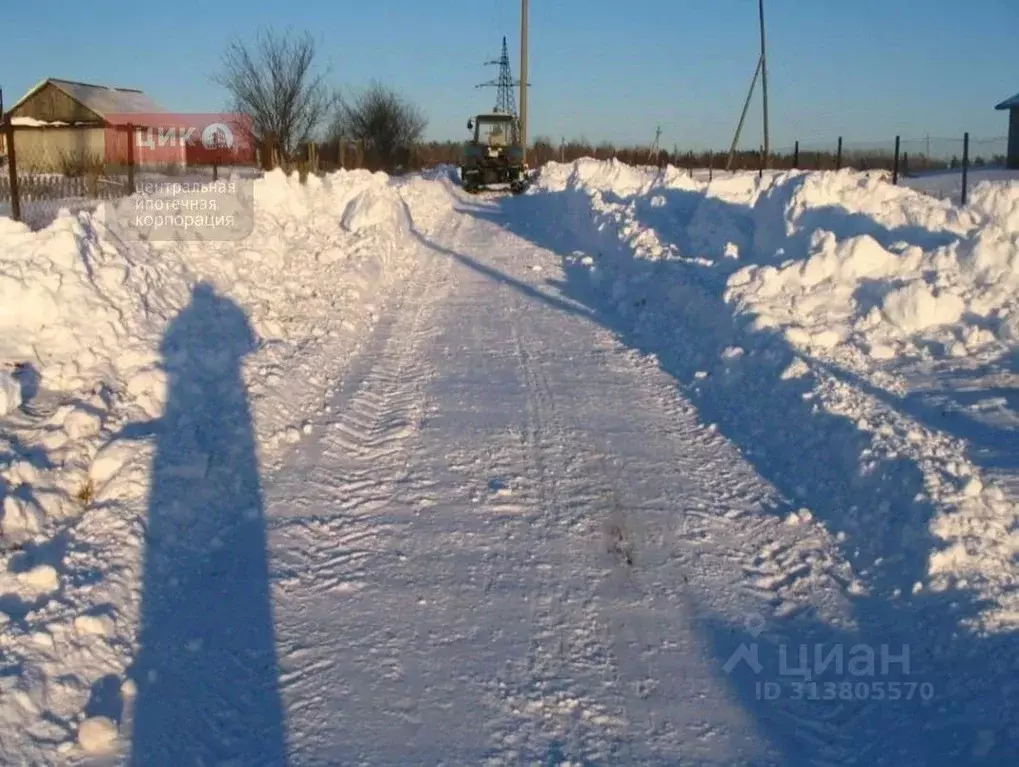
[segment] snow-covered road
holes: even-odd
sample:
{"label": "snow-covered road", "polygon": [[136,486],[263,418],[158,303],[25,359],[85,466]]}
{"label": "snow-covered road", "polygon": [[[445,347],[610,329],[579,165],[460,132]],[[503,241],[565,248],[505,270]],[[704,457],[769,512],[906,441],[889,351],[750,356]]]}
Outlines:
{"label": "snow-covered road", "polygon": [[[822,576],[833,564],[813,524],[791,526],[761,511],[782,505],[777,494],[724,438],[703,424],[660,367],[623,347],[585,308],[548,285],[562,276],[560,258],[472,213],[472,203],[458,200],[452,212],[419,228],[408,210],[420,248],[420,278],[407,283],[386,309],[350,383],[337,393],[312,434],[267,483],[270,544],[276,575],[282,693],[295,764],[778,764],[784,759],[735,694],[709,625],[729,624],[748,643],[764,628],[761,611],[793,614],[806,607],[835,619],[845,611],[836,581]],[[816,723],[814,739],[833,729]],[[780,717],[785,701],[770,704]]]}
{"label": "snow-covered road", "polygon": [[[963,211],[860,175],[796,173],[763,183],[747,176],[710,189],[684,177],[588,161],[549,169],[533,195],[500,199],[466,197],[442,171],[398,180],[357,172],[302,184],[278,175],[259,183],[260,205],[251,242],[124,246],[100,215],[79,214],[37,234],[10,227],[7,288],[27,306],[52,306],[46,321],[0,338],[3,359],[36,361],[5,378],[0,460],[6,571],[0,574],[0,762],[158,767],[162,765],[870,765],[1011,764],[1019,734],[1014,629],[1018,619],[1013,462],[1003,438],[1014,376],[995,360],[1015,335],[1010,294],[970,274],[963,236],[999,255],[1014,228],[1006,193],[985,188],[983,206]],[[993,428],[953,422],[946,401],[966,399],[926,351],[935,342],[954,353],[940,362],[959,375],[969,349],[997,408]],[[997,335],[950,309],[960,302],[996,315]]]}
{"label": "snow-covered road", "polygon": [[419,233],[421,277],[407,284],[379,322],[356,383],[336,396],[326,417],[269,486],[271,548],[280,568],[299,575],[280,581],[279,622],[282,674],[296,762],[303,764],[423,764],[544,763],[557,752],[574,760],[621,763],[715,759],[728,764],[764,752],[762,739],[725,690],[720,663],[696,632],[695,603],[710,598],[735,614],[753,608],[732,571],[751,526],[738,520],[769,492],[719,438],[701,427],[661,373],[627,353],[579,306],[550,291],[544,281],[559,269],[557,256],[455,210]]}

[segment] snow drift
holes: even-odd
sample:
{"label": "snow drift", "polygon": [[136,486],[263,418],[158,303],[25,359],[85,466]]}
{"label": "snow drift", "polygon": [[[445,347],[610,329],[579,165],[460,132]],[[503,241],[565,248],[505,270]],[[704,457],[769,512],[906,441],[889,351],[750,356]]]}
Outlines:
{"label": "snow drift", "polygon": [[946,202],[869,178],[846,174],[813,174],[798,182],[790,180],[764,193],[754,207],[756,252],[774,263],[750,265],[731,276],[729,297],[742,311],[755,315],[759,327],[781,327],[791,342],[808,349],[815,345],[850,344],[881,359],[905,355],[947,354],[961,357],[997,346],[1000,352],[1015,340],[1015,216],[1008,201],[1019,200],[1019,184],[977,186],[970,207],[961,210]]}
{"label": "snow drift", "polygon": [[706,184],[673,167],[637,169],[615,161],[582,160],[570,165],[552,164],[542,171],[534,191],[578,194],[578,212],[591,208],[621,222],[618,231],[646,258],[733,259],[740,266],[731,277],[728,297],[740,312],[755,316],[759,327],[780,327],[795,344],[850,343],[881,358],[901,354],[964,354],[1011,345],[1015,337],[1015,282],[1019,273],[1016,249],[1019,221],[1019,182],[984,182],[974,189],[966,209],[889,182],[883,173],[831,172],[794,172],[725,177]]}
{"label": "snow drift", "polygon": [[[104,206],[92,213],[64,214],[40,233],[6,219],[0,220],[0,329],[0,360],[32,359],[49,388],[76,389],[86,380],[127,381],[151,364],[151,351],[169,319],[185,305],[192,285],[201,278],[210,280],[246,306],[259,333],[266,340],[305,335],[309,329],[292,311],[297,298],[312,318],[334,297],[315,287],[334,270],[346,271],[346,263],[333,267],[334,262],[360,261],[364,270],[380,273],[393,246],[378,247],[379,239],[353,240],[348,233],[395,232],[396,198],[385,177],[364,172],[341,173],[323,180],[310,176],[306,185],[275,171],[256,183],[257,204],[254,235],[240,242],[180,241],[126,242],[119,238]],[[338,227],[336,210],[344,211]]]}
{"label": "snow drift", "polygon": [[[122,679],[127,699],[132,680],[122,678],[135,638],[152,449],[147,440],[117,438],[125,428],[157,419],[167,406],[168,352],[160,350],[169,327],[190,303],[198,285],[240,308],[254,335],[254,347],[242,366],[261,458],[266,468],[301,435],[305,419],[338,383],[330,375],[362,342],[389,287],[410,271],[399,185],[384,175],[353,170],[301,182],[277,170],[254,182],[253,234],[240,241],[141,241],[124,238],[109,206],[75,214],[65,209],[47,228],[36,232],[9,219],[0,219],[0,640],[6,665],[20,673],[0,674],[1,761],[12,763],[27,759],[26,741],[68,752],[107,748],[117,731],[108,720],[83,715],[91,687],[103,678]],[[214,350],[223,329],[193,326],[175,353],[188,355],[191,346]],[[198,423],[208,414],[193,413]]]}
{"label": "snow drift", "polygon": [[[550,233],[573,266],[610,301],[625,330],[661,358],[669,357],[677,377],[691,376],[690,391],[744,450],[761,455],[759,464],[781,487],[828,507],[823,517],[831,532],[846,535],[858,567],[891,595],[921,589],[968,588],[994,604],[973,621],[989,631],[1019,625],[1015,556],[1019,549],[1019,508],[1005,487],[978,465],[966,440],[917,415],[904,404],[910,393],[905,367],[940,361],[950,365],[1000,360],[1014,353],[1017,336],[1019,182],[979,183],[965,208],[889,182],[884,173],[794,171],[721,177],[709,183],[672,168],[629,168],[617,162],[582,161],[546,166],[530,193],[535,210],[549,206],[566,233]],[[915,585],[904,581],[913,555],[918,558]]]}

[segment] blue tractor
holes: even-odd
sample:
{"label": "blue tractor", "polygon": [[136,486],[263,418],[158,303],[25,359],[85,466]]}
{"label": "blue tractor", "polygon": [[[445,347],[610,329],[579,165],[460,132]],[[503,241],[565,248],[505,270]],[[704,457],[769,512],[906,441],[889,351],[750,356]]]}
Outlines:
{"label": "blue tractor", "polygon": [[498,185],[506,185],[515,194],[524,192],[528,182],[523,150],[519,138],[519,128],[516,118],[510,114],[496,112],[478,115],[467,122],[467,129],[473,131],[473,138],[465,143],[460,166],[461,183],[466,191],[473,193],[483,189],[492,190]]}

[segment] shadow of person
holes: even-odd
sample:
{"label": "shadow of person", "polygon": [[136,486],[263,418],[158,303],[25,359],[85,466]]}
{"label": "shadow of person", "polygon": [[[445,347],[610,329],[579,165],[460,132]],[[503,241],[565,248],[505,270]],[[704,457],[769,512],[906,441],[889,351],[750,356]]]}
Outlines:
{"label": "shadow of person", "polygon": [[255,346],[255,336],[242,309],[203,282],[194,288],[190,305],[171,322],[161,346],[168,383],[168,402],[163,416],[151,422],[130,424],[117,437],[135,439],[151,435],[156,441],[146,540],[139,649],[132,675],[139,688],[134,708],[130,764],[141,766],[208,764],[278,765],[285,763],[284,731],[270,598],[265,522],[252,421],[241,371],[241,361]]}

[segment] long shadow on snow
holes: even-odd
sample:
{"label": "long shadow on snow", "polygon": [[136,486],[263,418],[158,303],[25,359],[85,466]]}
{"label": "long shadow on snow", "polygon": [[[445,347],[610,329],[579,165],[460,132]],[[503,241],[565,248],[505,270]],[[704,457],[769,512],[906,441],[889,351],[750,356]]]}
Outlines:
{"label": "long shadow on snow", "polygon": [[[585,305],[563,300],[553,295],[542,293],[530,285],[487,265],[468,255],[460,253],[442,246],[426,237],[413,222],[413,217],[405,201],[403,205],[410,234],[422,244],[435,252],[451,258],[496,282],[507,285],[519,291],[528,297],[548,304],[552,307],[568,313],[594,319],[592,312]],[[462,207],[459,211],[473,213],[481,209]]]}
{"label": "long shadow on snow", "polygon": [[[939,545],[927,530],[933,507],[925,500],[922,472],[911,460],[881,458],[872,452],[870,438],[851,421],[813,404],[810,378],[782,376],[797,356],[780,334],[754,331],[733,321],[731,308],[723,301],[726,267],[639,259],[617,239],[594,235],[578,243],[578,233],[539,224],[543,221],[563,222],[584,215],[582,194],[568,192],[505,198],[491,213],[475,212],[564,257],[565,281],[557,285],[564,296],[589,306],[597,320],[632,348],[654,355],[680,388],[757,469],[793,503],[809,508],[823,523],[870,592],[865,596],[845,595],[851,600],[855,627],[832,626],[807,613],[772,624],[771,630],[754,635],[705,613],[700,627],[719,658],[719,673],[790,764],[846,763],[851,755],[877,763],[900,765],[956,764],[981,752],[980,764],[1010,764],[1015,760],[1004,730],[1017,723],[1017,686],[1002,681],[1015,678],[1011,658],[1016,647],[1012,636],[977,641],[956,626],[983,606],[966,590],[913,594],[913,585],[925,578],[928,557]],[[812,669],[818,644],[824,658],[837,651],[858,665],[825,668],[816,680],[854,683],[849,700],[790,700],[797,693],[786,670],[798,666],[800,649],[808,651]],[[748,224],[748,209],[691,192],[668,192],[693,217],[702,203],[713,206],[712,217]],[[756,671],[745,662],[727,671],[722,667],[744,643],[756,643],[762,666]],[[598,254],[595,273],[570,256],[578,245]],[[605,296],[621,278],[631,288],[625,301],[610,305]],[[757,684],[766,681],[781,683],[780,701],[763,700]],[[873,651],[875,672],[860,664],[862,647]],[[723,352],[738,345],[747,351],[741,357],[725,359]],[[908,668],[894,661],[907,646]],[[644,306],[661,307],[661,313],[644,312]],[[788,652],[788,665],[780,664],[782,651]],[[897,241],[905,232],[886,233]]]}
{"label": "long shadow on snow", "polygon": [[169,326],[161,346],[170,394],[164,416],[152,422],[130,424],[115,438],[138,439],[154,434],[156,441],[146,538],[139,653],[131,673],[139,686],[133,723],[131,764],[148,767],[206,764],[285,765],[284,727],[270,598],[264,512],[251,415],[240,368],[243,357],[254,348],[254,336],[243,310],[205,284],[197,285],[190,304]]}

